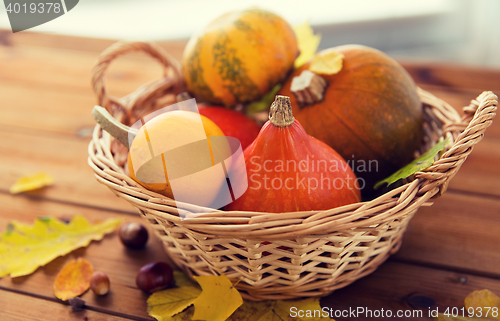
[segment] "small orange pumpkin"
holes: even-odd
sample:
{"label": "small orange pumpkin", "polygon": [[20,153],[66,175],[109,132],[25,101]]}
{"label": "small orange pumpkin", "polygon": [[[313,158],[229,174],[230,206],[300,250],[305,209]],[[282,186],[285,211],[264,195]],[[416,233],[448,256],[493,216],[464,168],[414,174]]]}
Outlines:
{"label": "small orange pumpkin", "polygon": [[269,120],[262,128],[259,134],[252,144],[245,149],[244,153],[248,186],[246,192],[232,203],[226,206],[226,210],[269,212],[275,213],[314,210],[324,210],[361,201],[356,177],[347,163],[337,152],[324,143],[308,135],[298,121],[293,118],[289,97],[281,96],[276,96],[276,101],[271,105]]}
{"label": "small orange pumpkin", "polygon": [[266,93],[278,83],[284,80],[299,53],[297,41],[293,30],[287,21],[275,14],[258,8],[252,8],[244,10],[229,12],[216,19],[199,33],[192,36],[185,48],[182,60],[182,69],[186,84],[191,93],[200,101],[229,106],[256,100]]}
{"label": "small orange pumpkin", "polygon": [[[214,151],[210,140],[215,136],[225,136],[216,124],[206,117],[190,111],[176,110],[163,113],[155,117],[140,128],[131,145],[127,161],[129,177],[147,189],[164,195],[173,199],[174,195],[165,164],[164,152],[198,141],[208,139],[207,143],[211,155]],[[209,206],[216,197],[225,180],[212,171],[204,171],[204,176],[200,179],[188,181],[181,185],[176,187],[176,191],[184,196],[183,202],[187,202],[192,195],[191,203],[202,206]],[[181,168],[190,173],[195,168],[204,163],[208,166],[213,165],[202,151],[198,153],[188,154],[181,159],[175,159],[176,163],[181,164]],[[134,164],[140,164],[140,169],[134,168]],[[199,131],[201,125],[205,131]],[[226,148],[229,154],[229,144]],[[182,171],[178,168],[176,172]],[[157,157],[152,158],[152,154]],[[210,164],[206,164],[209,160]]]}
{"label": "small orange pumpkin", "polygon": [[328,83],[322,100],[309,105],[299,106],[297,99],[292,93],[290,89],[293,78],[309,68],[309,63],[295,70],[278,94],[290,96],[294,115],[300,122],[308,134],[326,143],[333,148],[348,161],[356,175],[364,180],[365,186],[363,190],[364,195],[372,194],[374,182],[386,177],[411,161],[420,144],[423,118],[421,105],[414,82],[404,68],[391,58],[376,49],[357,45],[346,45],[325,50],[319,53],[321,56],[333,51],[344,54],[342,69],[335,75],[321,75]]}

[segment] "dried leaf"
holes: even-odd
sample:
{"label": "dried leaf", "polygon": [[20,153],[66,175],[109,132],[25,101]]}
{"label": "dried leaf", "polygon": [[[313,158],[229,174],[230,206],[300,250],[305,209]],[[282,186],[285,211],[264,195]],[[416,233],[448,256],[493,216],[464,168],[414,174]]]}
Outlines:
{"label": "dried leaf", "polygon": [[328,317],[328,313],[321,310],[322,309],[319,303],[319,298],[309,298],[301,300],[294,300],[260,301],[262,302],[244,301],[243,305],[227,320],[234,321],[278,321],[300,321],[304,320],[313,321],[318,321],[333,320]]}
{"label": "dried leaf", "polygon": [[298,68],[308,61],[313,57],[316,52],[318,47],[321,40],[321,35],[314,35],[314,30],[310,27],[309,22],[305,21],[303,24],[293,27],[298,43],[298,47],[300,51],[300,55],[296,59],[294,64],[295,68]]}
{"label": "dried leaf", "polygon": [[181,312],[189,306],[200,296],[201,290],[195,286],[182,286],[184,287],[171,288],[153,293],[147,300],[148,308],[148,314],[160,321],[172,320],[171,317]]}
{"label": "dried leaf", "polygon": [[17,180],[15,184],[11,186],[10,191],[11,194],[15,194],[42,188],[42,187],[52,185],[54,182],[53,178],[45,172],[41,172],[36,174],[22,177]]}
{"label": "dried leaf", "polygon": [[387,178],[376,183],[373,189],[378,189],[382,184],[386,183],[390,185],[397,181],[408,177],[419,171],[426,169],[434,163],[434,158],[438,153],[444,149],[446,145],[450,143],[450,138],[447,139],[438,143],[426,152],[409,164],[405,166]]}
{"label": "dried leaf", "polygon": [[322,75],[330,75],[338,73],[342,68],[344,56],[343,54],[333,51],[325,51],[315,55],[312,60],[309,66],[309,70],[317,74]]}
{"label": "dried leaf", "polygon": [[243,300],[239,292],[225,275],[219,276],[207,276],[195,277],[195,280],[199,283],[203,290],[201,294],[193,303],[195,307],[195,312],[193,316],[193,320],[223,321],[227,319],[237,308],[243,304]]}
{"label": "dried leaf", "polygon": [[433,317],[433,320],[436,321],[482,321],[495,320],[493,319],[489,319],[472,317],[456,316],[448,316],[441,313],[440,314],[439,312],[438,317]]}
{"label": "dried leaf", "polygon": [[[489,290],[483,289],[484,290],[475,291],[471,293],[466,297],[464,303],[466,311],[470,308],[474,309],[476,317],[487,317],[494,318],[500,321],[500,298],[495,294]],[[493,313],[496,311],[495,315]]]}
{"label": "dried leaf", "polygon": [[13,277],[28,275],[34,272],[38,267],[46,264],[58,257],[66,254],[78,248],[87,246],[93,240],[98,240],[102,239],[104,235],[113,231],[122,221],[118,219],[110,219],[104,222],[98,224],[92,225],[82,216],[76,216],[67,224],[55,218],[49,218],[37,219],[32,226],[26,225],[15,221],[11,223],[11,228],[5,233],[0,235],[0,278],[9,275]]}
{"label": "dried leaf", "polygon": [[56,297],[64,301],[79,296],[88,290],[90,286],[90,280],[93,272],[93,268],[90,262],[83,258],[79,258],[76,260],[72,260],[65,265],[58,274],[54,282],[54,293]]}

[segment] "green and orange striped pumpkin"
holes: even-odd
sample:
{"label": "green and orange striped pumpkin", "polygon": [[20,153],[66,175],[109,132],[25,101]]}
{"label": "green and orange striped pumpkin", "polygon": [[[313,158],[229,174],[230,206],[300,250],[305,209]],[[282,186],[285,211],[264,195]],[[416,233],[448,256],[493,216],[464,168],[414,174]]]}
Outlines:
{"label": "green and orange striped pumpkin", "polygon": [[245,10],[229,12],[216,19],[200,32],[190,39],[185,49],[182,60],[183,74],[189,91],[200,101],[229,106],[257,100],[285,78],[292,67],[299,51],[294,31],[287,21],[275,14],[258,8],[251,8]]}

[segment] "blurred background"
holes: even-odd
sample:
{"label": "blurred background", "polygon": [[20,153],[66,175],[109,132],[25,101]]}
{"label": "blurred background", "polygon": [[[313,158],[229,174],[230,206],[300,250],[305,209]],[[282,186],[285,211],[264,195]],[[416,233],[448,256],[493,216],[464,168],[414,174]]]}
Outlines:
{"label": "blurred background", "polygon": [[[194,32],[203,27],[219,15],[231,10],[256,5],[275,11],[294,25],[309,21],[313,28],[323,36],[320,49],[348,43],[357,43],[377,48],[400,60],[436,61],[491,68],[500,68],[500,30],[498,23],[500,12],[500,0],[494,0],[322,0],[301,1],[297,0],[275,0],[271,1],[255,0],[144,0],[140,1],[128,0],[80,0],[77,6],[71,11],[59,18],[29,30],[29,31],[112,39],[141,40],[152,40],[187,39]],[[10,25],[3,5],[0,14],[0,28],[10,29]]]}

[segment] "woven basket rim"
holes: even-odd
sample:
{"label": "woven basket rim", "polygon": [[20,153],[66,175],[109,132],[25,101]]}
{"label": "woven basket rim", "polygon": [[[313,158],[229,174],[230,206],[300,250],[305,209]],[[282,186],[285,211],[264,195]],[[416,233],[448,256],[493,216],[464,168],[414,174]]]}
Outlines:
{"label": "woven basket rim", "polygon": [[[129,187],[120,189],[120,195],[129,194],[128,200],[133,197],[137,198],[135,203],[142,207],[148,207],[160,217],[175,221],[175,223],[200,232],[210,233],[210,231],[229,236],[239,236],[242,231],[255,230],[246,235],[247,237],[266,238],[272,237],[271,233],[261,232],[267,229],[280,234],[297,237],[306,235],[319,229],[313,226],[321,219],[336,217],[346,222],[345,216],[350,216],[351,220],[364,220],[372,218],[365,212],[377,206],[383,206],[388,207],[387,203],[397,195],[401,195],[394,206],[407,205],[405,201],[410,194],[414,196],[420,195],[418,202],[419,206],[426,203],[432,197],[443,194],[447,188],[449,175],[443,168],[447,167],[446,159],[457,157],[455,151],[470,153],[470,147],[464,145],[470,135],[474,137],[483,135],[485,130],[491,123],[496,111],[497,97],[491,92],[483,92],[476,100],[472,100],[470,105],[464,108],[465,114],[462,118],[450,105],[419,88],[418,92],[423,104],[428,104],[432,100],[436,105],[429,108],[437,108],[447,120],[444,125],[448,130],[445,135],[452,138],[452,143],[448,144],[440,158],[430,167],[414,174],[414,180],[392,190],[372,200],[347,205],[327,210],[318,210],[297,212],[277,213],[241,211],[226,211],[209,209],[195,205],[177,202],[163,195],[148,190],[131,180],[125,180]],[[109,142],[112,138],[96,124],[92,141],[89,147],[89,155],[95,153],[93,145],[100,137]],[[173,206],[189,216],[192,212],[197,216],[182,220],[177,213],[177,220],[172,211]],[[313,228],[308,232],[294,229],[299,224],[308,224]],[[89,162],[95,171],[99,172],[99,168],[93,164],[93,158],[89,157]],[[116,182],[109,181],[107,185],[111,188],[112,184],[119,186]],[[110,176],[110,170],[102,171]],[[483,127],[479,131],[475,126]],[[126,172],[122,168],[121,175]]]}
{"label": "woven basket rim", "polygon": [[[297,212],[275,213],[244,211],[223,211],[175,201],[165,196],[146,189],[128,177],[124,169],[114,164],[110,149],[104,148],[107,159],[97,159],[95,147],[102,136],[109,148],[112,138],[96,124],[88,150],[89,156],[88,163],[94,170],[99,181],[117,189],[121,195],[129,195],[128,198],[135,197],[139,206],[149,207],[160,215],[168,215],[170,219],[175,219],[167,209],[163,214],[162,209],[175,207],[177,216],[181,212],[189,216],[194,212],[195,216],[182,220],[176,220],[177,224],[193,227],[198,224],[205,224],[206,220],[217,221],[217,225],[227,225],[232,217],[236,222],[230,226],[237,229],[245,219],[247,224],[259,224],[260,229],[275,221],[282,221],[302,219],[307,223],[313,217],[324,217],[359,212],[365,209],[369,209],[401,193],[397,205],[417,189],[420,195],[424,194],[430,197],[441,195],[446,191],[449,181],[448,177],[456,174],[447,175],[446,159],[456,157],[455,152],[460,151],[467,153],[461,160],[462,163],[471,151],[462,147],[463,142],[469,143],[468,137],[482,136],[494,117],[498,98],[491,92],[484,92],[463,109],[465,114],[461,117],[452,106],[417,86],[417,92],[423,105],[431,108],[433,121],[440,123],[442,127],[440,139],[451,138],[451,142],[446,147],[440,158],[430,167],[413,175],[414,180],[387,192],[374,199],[327,210],[318,210]],[[117,110],[121,121],[130,120],[123,112],[128,108],[132,110],[140,108],[141,104],[154,108],[159,95],[172,88],[181,89],[184,85],[171,80],[170,74],[180,75],[180,64],[161,47],[153,43],[119,41],[102,52],[95,64],[92,75],[92,86],[100,104],[108,108]],[[131,51],[142,51],[163,65],[164,77],[159,80],[146,84],[134,92],[120,99],[109,96],[105,87],[105,72],[114,59]],[[428,149],[434,142],[429,142],[423,149]],[[431,131],[440,131],[440,128],[431,128]],[[461,165],[452,167],[458,170]]]}
{"label": "woven basket rim", "polygon": [[[442,195],[447,189],[450,179],[455,175],[496,115],[497,97],[491,92],[484,92],[464,108],[464,115],[460,116],[448,103],[417,87],[418,94],[424,107],[424,137],[419,153],[427,150],[439,140],[449,137],[452,141],[429,168],[417,173],[403,185],[395,188],[372,200],[326,210],[284,213],[248,212],[211,210],[190,204],[177,203],[167,197],[147,190],[130,178],[122,167],[123,159],[118,156],[125,150],[96,124],[88,149],[88,163],[93,170],[97,181],[107,186],[113,193],[132,204],[149,223],[175,264],[190,276],[197,275],[225,274],[231,279],[244,298],[252,300],[283,299],[326,295],[372,272],[400,247],[404,230],[419,207],[431,204],[429,199]],[[131,123],[139,110],[148,112],[172,103],[175,94],[184,89],[184,83],[174,76],[179,73],[179,65],[156,45],[142,42],[119,42],[105,50],[98,59],[93,71],[92,84],[100,105],[104,107],[120,121]],[[108,95],[105,89],[104,76],[106,69],[114,58],[130,51],[143,51],[164,65],[164,77],[145,85],[127,96],[117,99]],[[204,214],[193,218],[181,220],[180,214],[187,215],[191,213]]]}

